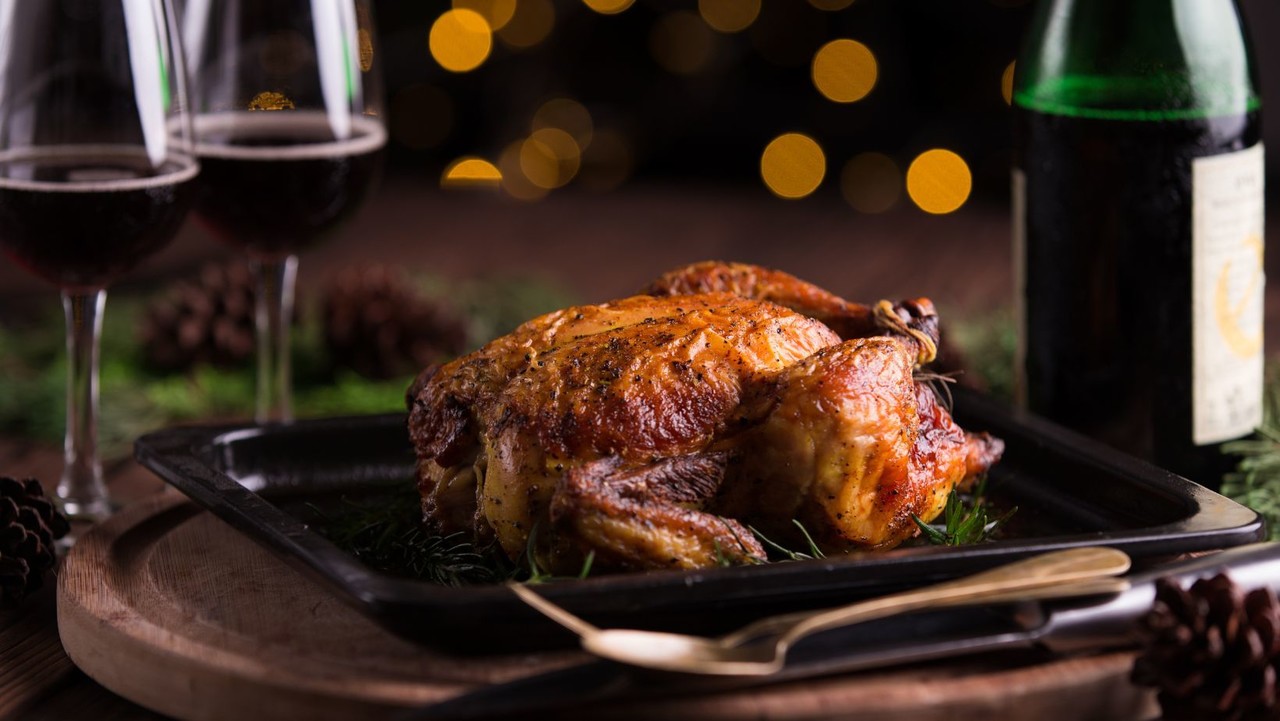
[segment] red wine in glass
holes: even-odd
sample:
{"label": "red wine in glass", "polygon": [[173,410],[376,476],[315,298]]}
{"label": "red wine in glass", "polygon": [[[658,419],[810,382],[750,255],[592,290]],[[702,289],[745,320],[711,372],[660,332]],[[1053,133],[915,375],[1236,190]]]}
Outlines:
{"label": "red wine in glass", "polygon": [[[183,30],[194,81],[196,151],[203,167],[197,211],[221,241],[247,254],[256,283],[257,383],[255,418],[261,422],[291,420],[290,329],[298,253],[313,246],[354,214],[369,191],[379,169],[386,133],[381,114],[380,56],[370,0],[203,0],[188,4]],[[289,62],[275,62],[271,48],[288,48]]]}
{"label": "red wine in glass", "polygon": [[201,191],[196,211],[221,240],[258,257],[286,257],[313,245],[358,210],[379,172],[386,135],[382,123],[360,116],[348,119],[350,127],[346,137],[338,139],[327,116],[320,111],[240,111],[199,117],[196,122],[197,149],[202,165]]}
{"label": "red wine in glass", "polygon": [[194,158],[173,154],[156,164],[139,148],[124,146],[69,145],[23,149],[0,154],[0,248],[17,264],[60,287],[89,290],[101,288],[172,240],[194,198],[197,164]]}
{"label": "red wine in glass", "polygon": [[97,449],[99,342],[107,285],[171,240],[195,197],[198,162],[195,157],[183,54],[171,0],[88,2],[81,0],[10,0],[0,3],[0,26],[6,30],[0,45],[0,254],[60,289],[66,324],[68,378],[63,470],[55,492],[64,512],[75,519],[100,520],[112,511]]}

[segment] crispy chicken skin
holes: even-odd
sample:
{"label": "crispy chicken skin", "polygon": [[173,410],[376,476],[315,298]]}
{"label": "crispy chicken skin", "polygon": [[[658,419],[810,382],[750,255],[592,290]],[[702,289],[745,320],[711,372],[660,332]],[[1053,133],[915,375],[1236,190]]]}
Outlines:
{"label": "crispy chicken skin", "polygon": [[956,425],[928,386],[913,382],[910,357],[899,340],[888,336],[851,340],[822,350],[785,371],[777,383],[776,402],[763,421],[734,440],[738,450],[728,472],[735,482],[725,484],[713,510],[732,517],[747,518],[767,536],[797,542],[794,518],[828,548],[891,548],[917,532],[911,514],[930,521],[942,511],[952,486],[986,469],[998,459],[1003,445],[985,434],[968,435]]}
{"label": "crispy chicken skin", "polygon": [[746,298],[773,302],[823,322],[845,340],[887,334],[894,334],[913,339],[920,364],[930,363],[936,356],[938,332],[937,314],[931,301],[925,298],[903,301],[895,307],[884,300],[874,306],[866,306],[848,301],[812,284],[784,272],[748,264],[706,261],[693,264],[665,273],[642,290],[645,294],[657,296],[682,295],[713,292],[728,292]]}
{"label": "crispy chicken skin", "polygon": [[916,532],[909,516],[936,517],[952,487],[996,462],[1000,441],[961,432],[927,388],[913,381],[913,368],[936,349],[936,317],[927,299],[869,307],[852,304],[785,274],[743,265],[700,264],[665,275],[640,295],[603,304],[566,309],[537,318],[465,357],[424,371],[410,390],[410,432],[419,458],[419,483],[426,520],[441,532],[472,530],[480,540],[492,538],[514,559],[531,545],[540,564],[557,572],[575,572],[588,552],[609,568],[697,568],[763,558],[765,552],[745,523],[785,533],[798,518],[829,548],[890,548]]}

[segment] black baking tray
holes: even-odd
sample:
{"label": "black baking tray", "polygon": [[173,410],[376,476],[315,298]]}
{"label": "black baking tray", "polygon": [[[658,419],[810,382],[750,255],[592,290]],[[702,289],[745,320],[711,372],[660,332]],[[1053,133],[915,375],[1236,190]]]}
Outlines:
{"label": "black baking tray", "polygon": [[[704,570],[619,574],[546,584],[539,589],[550,599],[600,625],[718,632],[764,614],[816,607],[896,591],[970,573],[1035,553],[1077,546],[1106,545],[1126,550],[1139,564],[1179,554],[1229,547],[1261,540],[1265,529],[1259,514],[1195,483],[974,393],[956,393],[956,418],[968,429],[989,431],[1006,440],[1006,455],[990,474],[989,487],[994,498],[1020,507],[1007,538],[979,545],[956,547],[924,546],[823,559]],[[529,609],[502,585],[450,587],[380,574],[324,538],[288,508],[297,508],[299,499],[376,491],[414,482],[414,461],[403,414],[300,421],[291,425],[184,427],[155,432],[136,441],[136,458],[170,484],[289,563],[309,573],[369,617],[399,635],[453,653],[495,653],[567,644],[569,635]]]}

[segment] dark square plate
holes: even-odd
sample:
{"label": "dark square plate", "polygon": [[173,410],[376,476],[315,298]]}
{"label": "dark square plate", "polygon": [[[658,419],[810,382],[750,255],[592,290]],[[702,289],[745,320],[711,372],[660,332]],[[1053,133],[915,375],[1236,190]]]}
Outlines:
{"label": "dark square plate", "polygon": [[[1104,544],[1123,549],[1138,561],[1250,543],[1264,537],[1263,522],[1255,512],[1189,481],[977,395],[957,393],[955,414],[966,428],[989,431],[1007,441],[1006,455],[990,475],[992,497],[1020,507],[1006,539],[970,547],[910,547],[882,553],[691,572],[668,571],[604,576],[543,586],[545,596],[598,624],[718,632],[764,614],[833,604],[964,575],[1023,556],[1066,547]],[[399,635],[453,652],[496,653],[568,642],[568,635],[527,608],[501,585],[454,588],[380,574],[329,542],[295,513],[300,499],[384,490],[390,485],[413,483],[413,458],[402,414],[305,421],[290,425],[174,428],[145,436],[136,443],[136,458],[172,485],[285,560],[315,576],[364,613]]]}

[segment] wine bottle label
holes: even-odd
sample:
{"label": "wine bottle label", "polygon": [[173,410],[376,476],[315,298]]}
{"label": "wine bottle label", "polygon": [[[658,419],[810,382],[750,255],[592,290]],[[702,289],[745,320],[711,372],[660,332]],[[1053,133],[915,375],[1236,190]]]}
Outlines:
{"label": "wine bottle label", "polygon": [[1262,422],[1263,371],[1264,243],[1264,150],[1261,143],[1247,150],[1195,159],[1192,169],[1193,420],[1193,441],[1198,445],[1216,443],[1248,434]]}

